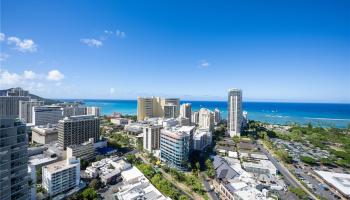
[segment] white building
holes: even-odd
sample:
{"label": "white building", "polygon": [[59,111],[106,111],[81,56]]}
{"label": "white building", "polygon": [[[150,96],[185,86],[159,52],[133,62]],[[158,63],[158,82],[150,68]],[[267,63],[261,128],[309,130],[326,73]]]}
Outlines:
{"label": "white building", "polygon": [[93,115],[97,117],[101,116],[100,115],[100,108],[98,107],[86,107],[86,115]]}
{"label": "white building", "polygon": [[27,123],[32,123],[32,115],[33,107],[38,106],[43,106],[44,104],[44,102],[42,101],[37,101],[36,99],[32,99],[29,101],[24,101],[20,100],[19,103],[19,118]]}
{"label": "white building", "polygon": [[37,126],[39,125],[56,124],[57,124],[59,120],[63,119],[63,108],[59,106],[41,106],[37,107],[33,107],[32,115],[32,123]]}
{"label": "white building", "polygon": [[42,167],[42,184],[43,188],[47,191],[50,196],[54,196],[67,191],[74,188],[78,186],[80,181],[80,162],[79,158],[78,160],[74,158],[72,158],[65,160],[61,161]]}
{"label": "white building", "polygon": [[85,142],[81,144],[76,144],[68,146],[66,150],[67,156],[67,158],[71,158],[73,157],[86,160],[90,160],[94,158],[95,152],[94,143],[94,139],[90,137],[89,141]]}
{"label": "white building", "polygon": [[251,162],[243,162],[242,165],[244,169],[248,172],[260,174],[270,174],[276,176],[277,174],[277,169],[271,161],[267,160],[260,160],[260,161],[255,163]]}
{"label": "white building", "polygon": [[205,108],[201,108],[199,111],[199,120],[198,124],[201,129],[205,129],[212,130],[214,127],[214,116],[212,112],[208,109]]}
{"label": "white building", "polygon": [[50,143],[58,140],[58,130],[56,125],[46,124],[48,125],[42,126],[36,126],[32,127],[32,142],[38,143],[41,144],[48,144]]}
{"label": "white building", "polygon": [[161,125],[149,125],[143,128],[143,149],[148,151],[151,152],[154,150],[159,150],[160,146],[160,134],[162,127]]}
{"label": "white building", "polygon": [[150,182],[136,167],[133,167],[129,169],[122,172],[121,175],[123,180],[123,184],[118,188],[118,192],[115,195],[116,199],[123,200],[139,199],[152,200],[171,200],[170,198],[165,196],[154,187]]}
{"label": "white building", "polygon": [[180,116],[184,118],[188,118],[190,122],[189,126],[191,123],[192,111],[192,107],[190,103],[185,103],[181,105],[180,108]]}
{"label": "white building", "polygon": [[198,124],[199,122],[199,112],[192,112],[191,117],[191,123]]}
{"label": "white building", "polygon": [[110,121],[112,123],[119,126],[123,126],[128,124],[129,122],[130,121],[126,118],[111,118]]}
{"label": "white building", "polygon": [[221,114],[219,109],[217,108],[215,108],[214,113],[214,124],[216,125],[221,122]]}
{"label": "white building", "polygon": [[190,118],[178,117],[177,119],[179,123],[180,126],[190,126],[191,125]]}
{"label": "white building", "polygon": [[193,137],[193,149],[196,150],[202,150],[209,145],[211,145],[212,139],[212,133],[207,129],[197,129]]}
{"label": "white building", "polygon": [[164,108],[164,118],[177,118],[178,116],[178,105],[171,103],[167,103],[169,104],[164,105],[163,110]]}
{"label": "white building", "polygon": [[230,89],[228,93],[228,116],[227,120],[228,132],[231,137],[236,136],[240,136],[242,121],[242,91],[239,89]]}

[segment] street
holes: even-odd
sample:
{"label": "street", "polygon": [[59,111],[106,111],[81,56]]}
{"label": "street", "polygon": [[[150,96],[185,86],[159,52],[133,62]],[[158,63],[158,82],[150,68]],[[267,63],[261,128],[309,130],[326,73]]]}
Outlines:
{"label": "street", "polygon": [[270,154],[260,143],[257,143],[257,145],[260,149],[269,159],[275,166],[278,170],[285,178],[289,184],[290,184],[294,187],[298,187],[304,190],[310,197],[314,199],[319,199],[313,194],[298,181],[289,171],[286,167],[285,167]]}

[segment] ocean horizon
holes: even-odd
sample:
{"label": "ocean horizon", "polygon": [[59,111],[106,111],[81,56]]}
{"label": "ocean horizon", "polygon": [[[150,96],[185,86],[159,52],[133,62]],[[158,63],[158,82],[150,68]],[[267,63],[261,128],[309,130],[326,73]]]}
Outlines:
{"label": "ocean horizon", "polygon": [[[243,110],[248,112],[248,119],[274,124],[287,125],[285,124],[297,123],[303,125],[310,123],[315,126],[343,128],[347,127],[350,122],[350,104],[344,103],[317,103],[285,102],[267,102],[245,101],[243,103]],[[62,101],[81,101],[87,106],[96,106],[101,108],[101,113],[104,115],[109,115],[115,112],[131,115],[136,115],[137,111],[137,100],[123,100],[101,99],[59,99]],[[222,119],[227,119],[227,101],[193,101],[181,100],[181,103],[192,103],[192,111],[197,111],[201,108],[207,108],[211,110],[218,108],[221,112]]]}

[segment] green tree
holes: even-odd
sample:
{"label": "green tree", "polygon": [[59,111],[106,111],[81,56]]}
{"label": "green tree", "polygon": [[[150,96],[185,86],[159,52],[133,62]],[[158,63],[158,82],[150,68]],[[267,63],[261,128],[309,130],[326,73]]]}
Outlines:
{"label": "green tree", "polygon": [[94,189],[97,190],[101,187],[102,183],[97,179],[93,179],[89,184],[89,188],[90,187]]}
{"label": "green tree", "polygon": [[300,156],[300,160],[305,163],[311,165],[316,165],[317,163],[317,162],[314,158],[307,156]]}
{"label": "green tree", "polygon": [[216,173],[212,162],[210,159],[207,159],[205,162],[205,163],[207,170],[206,172],[208,177],[213,178],[214,178]]}
{"label": "green tree", "polygon": [[94,189],[89,187],[90,188],[85,189],[82,193],[83,199],[86,200],[97,200],[97,193]]}
{"label": "green tree", "polygon": [[187,196],[183,195],[181,195],[181,197],[180,195],[178,199],[181,200],[190,200]]}

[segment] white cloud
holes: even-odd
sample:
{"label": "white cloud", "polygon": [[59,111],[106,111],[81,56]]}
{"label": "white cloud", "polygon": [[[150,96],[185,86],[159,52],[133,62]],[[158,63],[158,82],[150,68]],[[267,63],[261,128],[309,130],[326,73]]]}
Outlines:
{"label": "white cloud", "polygon": [[33,52],[37,51],[37,46],[34,42],[33,40],[29,39],[25,39],[21,40],[20,38],[16,37],[9,37],[7,38],[8,44],[13,44],[15,45],[15,49],[22,52]]}
{"label": "white cloud", "polygon": [[0,33],[0,41],[4,41],[5,39],[5,34],[1,32]]}
{"label": "white cloud", "polygon": [[98,48],[103,45],[102,41],[94,39],[81,39],[81,41],[80,39],[81,43],[85,44],[91,47],[95,47]]}
{"label": "white cloud", "polygon": [[199,60],[199,64],[198,67],[201,68],[207,68],[211,65],[210,64],[209,62],[205,60],[201,60],[200,62]]}
{"label": "white cloud", "polygon": [[126,33],[123,31],[117,29],[115,32],[110,30],[105,30],[104,33],[108,35],[112,35],[115,34],[118,38],[122,39],[126,37]]}
{"label": "white cloud", "polygon": [[27,79],[31,80],[36,78],[37,77],[36,73],[30,70],[25,70],[23,75],[25,79]]}
{"label": "white cloud", "polygon": [[5,53],[0,53],[0,61],[4,61],[8,59],[9,55]]}
{"label": "white cloud", "polygon": [[119,38],[125,38],[126,37],[126,33],[122,31],[118,30],[116,32],[116,36]]}
{"label": "white cloud", "polygon": [[11,73],[6,70],[1,70],[0,68],[0,85],[3,86],[14,86],[16,84],[21,84],[19,83],[23,80],[21,80],[21,76],[19,74],[15,73]]}
{"label": "white cloud", "polygon": [[110,94],[114,94],[115,93],[115,89],[114,88],[110,88]]}
{"label": "white cloud", "polygon": [[107,30],[105,30],[104,33],[107,34],[113,34],[113,31]]}
{"label": "white cloud", "polygon": [[50,71],[49,71],[47,76],[47,80],[54,81],[59,81],[63,79],[64,77],[64,76],[60,71],[56,70],[52,70]]}

